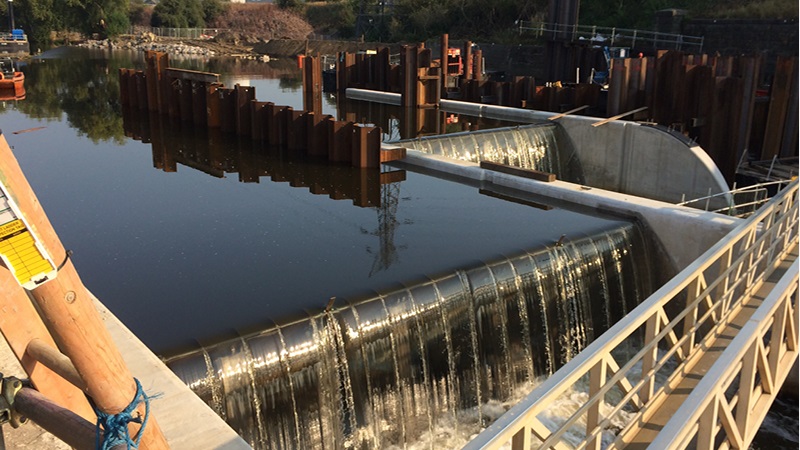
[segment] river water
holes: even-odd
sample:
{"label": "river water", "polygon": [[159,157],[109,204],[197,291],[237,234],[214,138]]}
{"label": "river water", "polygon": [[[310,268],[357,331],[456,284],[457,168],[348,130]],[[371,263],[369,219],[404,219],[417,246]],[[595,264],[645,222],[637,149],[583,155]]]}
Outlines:
{"label": "river water", "polygon": [[[175,141],[188,143],[169,150],[177,171],[159,164],[162,150],[127,135],[119,103],[117,69],[144,67],[142,56],[135,53],[55,49],[25,64],[27,99],[0,104],[0,127],[66,247],[74,251],[73,260],[86,285],[149,346],[164,356],[270,326],[277,318],[299,317],[324,308],[331,297],[354,299],[397,288],[398,283],[428,278],[458,267],[552,244],[564,235],[573,240],[607,228],[620,220],[549,204],[547,209],[530,208],[530,203],[549,203],[541,199],[512,202],[479,193],[479,186],[453,182],[411,172],[396,176],[405,180],[379,184],[374,175],[339,167],[333,169],[344,174],[330,186],[343,186],[353,179],[362,180],[338,200],[326,190],[318,191],[291,175],[331,171],[327,164],[254,148],[253,143],[224,137],[220,146],[198,147],[197,142],[219,142],[201,131],[179,126],[169,127]],[[256,86],[256,99],[300,108],[300,74],[289,61],[264,63],[219,59],[171,61],[173,66],[219,72],[224,84],[247,83]],[[797,448],[797,433],[775,438],[786,429],[797,430],[796,398],[778,408],[787,412],[765,426],[774,434],[757,444],[758,448]],[[336,114],[336,102],[328,96],[323,106],[325,113]]]}

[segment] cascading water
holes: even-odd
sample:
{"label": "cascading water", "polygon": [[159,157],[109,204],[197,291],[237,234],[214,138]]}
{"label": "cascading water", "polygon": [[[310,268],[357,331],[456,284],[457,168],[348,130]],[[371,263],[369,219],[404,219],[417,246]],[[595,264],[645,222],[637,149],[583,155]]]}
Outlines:
{"label": "cascading water", "polygon": [[475,162],[486,161],[510,165],[554,174],[561,180],[577,183],[583,183],[583,174],[581,168],[569,139],[557,123],[544,123],[504,128],[422,137],[398,142],[403,146],[426,153],[444,156],[451,158]]}
{"label": "cascading water", "polygon": [[169,359],[168,366],[253,446],[260,449],[313,449],[417,447],[441,448],[454,442],[441,443],[443,427],[449,436],[467,436],[478,431],[484,420],[483,405],[509,398],[516,390],[540,376],[551,374],[652,291],[658,269],[653,262],[654,251],[638,225],[633,223],[497,260],[345,305],[343,301],[305,319]]}

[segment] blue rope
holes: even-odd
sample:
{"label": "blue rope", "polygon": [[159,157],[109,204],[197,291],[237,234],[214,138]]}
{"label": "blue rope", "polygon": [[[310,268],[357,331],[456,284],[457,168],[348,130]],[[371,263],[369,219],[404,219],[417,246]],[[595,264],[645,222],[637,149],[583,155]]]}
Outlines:
{"label": "blue rope", "polygon": [[[117,414],[108,414],[101,411],[94,405],[94,410],[98,418],[96,426],[96,449],[101,450],[109,450],[118,445],[122,444],[126,444],[128,450],[132,448],[138,448],[140,440],[146,426],[149,415],[149,401],[150,397],[145,394],[138,379],[134,378],[137,388],[135,396],[129,405],[124,410]],[[136,435],[135,441],[129,434],[128,426],[129,422],[140,423],[141,427]],[[140,414],[135,417],[132,414],[141,401],[144,401],[145,407],[145,414],[143,419]],[[101,428],[103,431],[103,437],[101,443]]]}

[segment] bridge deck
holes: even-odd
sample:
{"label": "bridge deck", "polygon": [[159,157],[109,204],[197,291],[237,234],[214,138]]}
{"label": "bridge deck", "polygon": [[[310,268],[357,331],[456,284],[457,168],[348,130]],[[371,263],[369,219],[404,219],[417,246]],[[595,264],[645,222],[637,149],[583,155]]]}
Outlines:
{"label": "bridge deck", "polygon": [[705,374],[728,346],[741,328],[750,318],[755,311],[798,256],[798,248],[789,252],[786,256],[756,292],[745,302],[733,318],[731,323],[715,338],[710,341],[708,348],[701,352],[697,352],[695,360],[690,362],[686,375],[673,382],[668,390],[663,401],[649,416],[645,413],[644,420],[632,429],[628,436],[624,437],[625,449],[639,450],[647,448],[649,444],[662,429],[690,394]]}

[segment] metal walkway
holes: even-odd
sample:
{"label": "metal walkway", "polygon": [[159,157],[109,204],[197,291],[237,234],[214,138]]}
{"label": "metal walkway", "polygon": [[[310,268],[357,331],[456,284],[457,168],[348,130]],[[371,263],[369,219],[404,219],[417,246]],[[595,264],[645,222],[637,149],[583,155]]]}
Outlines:
{"label": "metal walkway", "polygon": [[[467,445],[465,449],[495,449],[510,443],[512,449],[547,448],[561,449],[678,448],[747,448],[798,356],[798,240],[798,183],[797,179],[754,214],[548,379]],[[566,395],[574,395],[575,386],[585,386],[585,400],[561,424],[545,426],[544,418],[549,407]]]}

